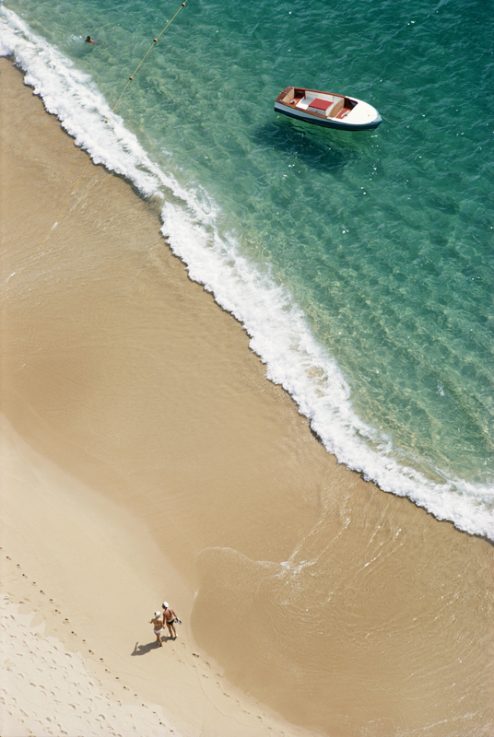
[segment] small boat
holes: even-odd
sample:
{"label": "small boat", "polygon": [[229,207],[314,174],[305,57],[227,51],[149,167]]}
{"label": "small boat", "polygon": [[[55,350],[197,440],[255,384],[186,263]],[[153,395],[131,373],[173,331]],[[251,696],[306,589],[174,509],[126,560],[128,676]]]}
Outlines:
{"label": "small boat", "polygon": [[312,89],[291,86],[284,89],[275,99],[274,110],[281,113],[308,123],[338,129],[353,131],[375,129],[382,121],[381,116],[373,106],[359,99],[340,94]]}

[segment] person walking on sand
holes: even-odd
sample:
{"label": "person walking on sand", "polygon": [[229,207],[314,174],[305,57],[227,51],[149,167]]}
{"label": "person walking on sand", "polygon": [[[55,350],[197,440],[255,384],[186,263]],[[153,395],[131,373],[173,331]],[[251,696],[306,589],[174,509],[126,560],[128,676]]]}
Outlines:
{"label": "person walking on sand", "polygon": [[153,616],[149,623],[153,624],[154,633],[156,636],[156,640],[161,648],[162,646],[161,638],[164,633],[164,622],[159,611],[156,611]]}
{"label": "person walking on sand", "polygon": [[164,601],[162,605],[163,611],[163,627],[165,623],[172,639],[175,640],[177,636],[174,624],[178,619],[175,612],[169,606],[168,602]]}

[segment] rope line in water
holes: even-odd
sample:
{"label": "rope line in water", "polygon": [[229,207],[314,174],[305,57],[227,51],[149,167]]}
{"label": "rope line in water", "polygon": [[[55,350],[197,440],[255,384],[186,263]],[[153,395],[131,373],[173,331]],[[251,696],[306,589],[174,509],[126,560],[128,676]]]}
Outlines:
{"label": "rope line in water", "polygon": [[150,45],[147,49],[142,58],[134,70],[129,76],[120,94],[111,109],[115,112],[120,102],[128,87],[135,78],[150,53],[156,46],[163,35],[167,31],[183,9],[187,6],[187,1],[183,1],[179,6],[171,18],[165,24],[158,34],[153,39]]}

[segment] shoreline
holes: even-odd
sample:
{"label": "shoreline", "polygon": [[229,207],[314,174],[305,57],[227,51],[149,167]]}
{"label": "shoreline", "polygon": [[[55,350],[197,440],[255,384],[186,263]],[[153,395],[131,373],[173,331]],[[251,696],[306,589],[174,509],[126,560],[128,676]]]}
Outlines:
{"label": "shoreline", "polygon": [[[129,679],[143,700],[162,705],[172,721],[191,734],[229,734],[263,734],[279,728],[287,734],[313,733],[354,735],[365,726],[380,736],[417,733],[425,719],[439,724],[426,734],[447,735],[439,720],[465,692],[476,701],[482,727],[489,713],[486,685],[475,695],[466,687],[475,666],[487,678],[489,666],[475,639],[487,625],[493,593],[481,589],[492,563],[492,547],[432,518],[408,500],[384,493],[339,464],[323,449],[285,391],[269,382],[240,325],[186,276],[185,267],[167,251],[156,214],[120,179],[93,165],[20,82],[19,72],[3,59],[0,72],[12,102],[3,130],[5,239],[9,246],[4,273],[12,275],[3,308],[4,358],[3,410],[15,432],[3,427],[6,441],[6,535],[20,565],[62,602],[81,632],[89,633],[116,672]],[[118,653],[122,643],[165,596],[185,620],[191,652],[171,666],[177,685],[164,694],[159,663]],[[403,692],[418,647],[430,675],[446,662],[441,684],[458,679],[453,691],[428,701],[428,680],[421,675],[411,696]],[[118,605],[120,622],[110,637],[115,602],[128,601],[129,574],[140,603]],[[454,636],[461,632],[473,651],[459,664]],[[66,194],[79,175],[83,182],[76,208]],[[215,683],[206,664],[199,675],[196,660],[220,663]],[[87,519],[85,530],[64,531],[68,520]],[[463,567],[471,572],[472,580],[452,582],[452,574]],[[99,584],[93,576],[105,559],[112,562]],[[294,641],[292,621],[303,621],[300,642]],[[261,700],[289,721],[277,720]],[[33,518],[25,519],[22,506],[27,503]],[[75,568],[84,589],[69,574]],[[198,709],[191,724],[190,702]],[[60,209],[70,215],[59,222]],[[53,624],[53,611],[43,613]]]}
{"label": "shoreline", "polygon": [[[190,276],[212,294],[220,307],[237,318],[250,338],[249,346],[267,367],[268,376],[288,392],[323,444],[338,460],[387,492],[407,497],[440,520],[451,520],[459,530],[493,539],[494,517],[489,502],[489,490],[432,468],[432,476],[426,479],[418,469],[399,462],[385,450],[386,438],[375,451],[375,437],[368,443],[368,433],[374,433],[354,412],[353,403],[348,401],[348,386],[338,367],[320,345],[288,294],[284,294],[243,258],[236,248],[224,240],[213,224],[213,233],[208,235],[210,214],[199,201],[205,193],[197,197],[183,188],[177,180],[150,158],[132,133],[111,110],[107,101],[93,84],[90,75],[79,76],[76,68],[53,47],[31,33],[16,14],[6,9],[3,16],[5,50],[10,49],[20,67],[25,70],[25,79],[42,98],[45,109],[57,116],[62,127],[90,157],[92,161],[123,177],[149,204],[152,198],[156,206],[165,203],[161,215],[164,223],[161,229],[169,246],[185,265]],[[303,366],[310,366],[309,377]]]}

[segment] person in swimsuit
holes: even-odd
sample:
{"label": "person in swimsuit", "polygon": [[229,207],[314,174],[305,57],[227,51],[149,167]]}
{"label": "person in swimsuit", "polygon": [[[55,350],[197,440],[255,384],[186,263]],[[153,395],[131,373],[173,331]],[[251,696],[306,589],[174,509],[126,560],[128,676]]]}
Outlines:
{"label": "person in swimsuit", "polygon": [[162,605],[163,611],[163,627],[165,623],[172,639],[175,640],[177,636],[176,633],[174,623],[178,619],[175,613],[169,606],[168,602],[164,601]]}
{"label": "person in swimsuit", "polygon": [[154,633],[156,636],[156,640],[159,644],[160,647],[162,647],[161,637],[164,633],[164,624],[160,612],[156,611],[150,621],[151,624],[153,624]]}

